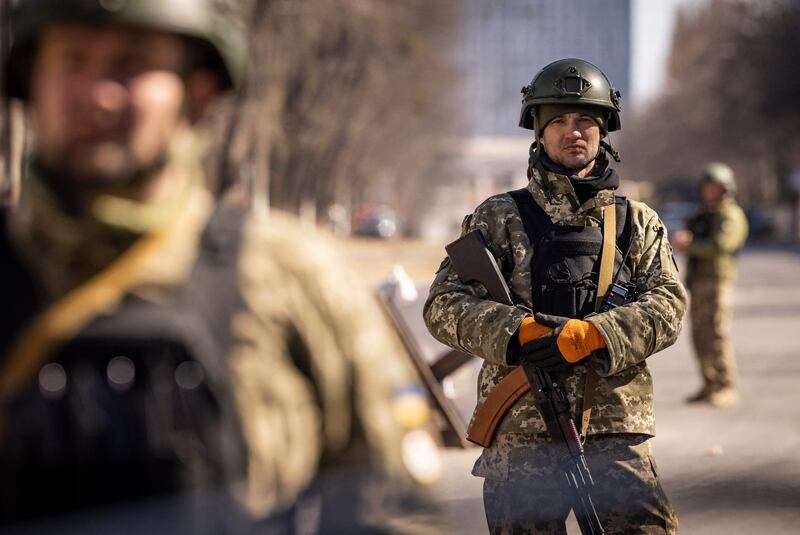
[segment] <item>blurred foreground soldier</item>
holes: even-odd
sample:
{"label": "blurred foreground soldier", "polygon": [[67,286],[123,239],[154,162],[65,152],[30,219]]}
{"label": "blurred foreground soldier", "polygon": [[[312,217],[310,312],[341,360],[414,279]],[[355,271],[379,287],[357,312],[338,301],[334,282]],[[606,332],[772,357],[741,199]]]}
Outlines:
{"label": "blurred foreground soldier", "polygon": [[707,166],[700,184],[702,202],[697,212],[687,223],[687,229],[677,232],[672,242],[676,250],[684,251],[688,257],[687,284],[691,298],[692,340],[704,384],[699,391],[686,400],[691,403],[704,402],[719,407],[729,407],[737,404],[736,365],[730,334],[732,314],[732,294],[736,271],[736,254],[745,243],[748,233],[748,224],[744,213],[734,198],[736,186],[732,169],[723,163],[712,163]]}
{"label": "blurred foreground soldier", "polygon": [[[528,188],[490,197],[465,219],[461,234],[480,228],[518,306],[510,306],[489,300],[483,285],[462,283],[446,258],[433,283],[423,312],[430,332],[442,342],[485,359],[479,380],[478,404],[470,426],[472,433],[488,406],[487,399],[523,363],[552,372],[562,383],[571,404],[576,425],[585,437],[585,456],[594,481],[591,496],[605,534],[675,533],[677,521],[660,484],[649,441],[655,432],[652,379],[645,358],[671,345],[679,334],[687,296],[676,275],[664,226],[655,212],[642,203],[613,195],[620,181],[608,158],[618,156],[602,138],[620,128],[619,94],[596,66],[575,58],[549,63],[524,90],[520,126],[535,131],[528,172]],[[562,444],[553,444],[529,390],[509,408],[472,472],[484,479],[484,504],[491,534],[564,533],[570,503],[560,468]],[[598,314],[598,275],[603,242],[610,246],[614,281],[626,290],[626,296]],[[613,230],[609,240],[603,240],[603,230]]]}
{"label": "blurred foreground soldier", "polygon": [[[14,42],[6,69],[9,94],[26,102],[35,136],[20,207],[2,216],[0,248],[0,527],[46,518],[44,532],[84,532],[88,524],[97,532],[156,533],[373,533],[371,526],[388,522],[389,487],[400,494],[436,477],[436,446],[425,432],[427,409],[376,304],[337,263],[330,246],[285,218],[258,219],[230,200],[215,199],[206,187],[200,163],[203,136],[196,124],[217,97],[240,83],[245,56],[240,26],[206,2],[33,0],[20,2],[13,14]],[[78,512],[89,514],[70,521],[58,515]]]}

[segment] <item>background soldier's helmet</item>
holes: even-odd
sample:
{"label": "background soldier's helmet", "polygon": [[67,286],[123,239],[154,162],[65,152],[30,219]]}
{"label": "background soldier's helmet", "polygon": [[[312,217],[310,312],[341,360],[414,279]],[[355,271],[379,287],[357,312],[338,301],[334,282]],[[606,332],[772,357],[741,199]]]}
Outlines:
{"label": "background soldier's helmet", "polygon": [[727,195],[734,195],[736,191],[736,184],[733,170],[726,164],[718,162],[712,162],[707,165],[703,174],[702,182],[712,182],[721,186]]}
{"label": "background soldier's helmet", "polygon": [[231,8],[224,10],[216,6],[213,0],[19,0],[14,7],[11,16],[11,48],[3,67],[5,90],[9,96],[27,99],[32,56],[39,36],[46,26],[57,23],[69,23],[95,25],[112,24],[121,24],[163,31],[183,36],[191,41],[195,67],[210,68],[220,75],[223,89],[230,89],[238,86],[244,76],[246,57],[243,27],[231,12]]}
{"label": "background soldier's helmet", "polygon": [[612,87],[607,77],[598,67],[584,60],[573,58],[567,58],[550,63],[535,75],[530,85],[523,87],[522,91],[523,97],[519,126],[528,129],[534,129],[540,134],[540,118],[536,117],[540,106],[549,104],[575,106],[594,106],[602,109],[605,114],[605,133],[621,129],[620,112],[620,92]]}

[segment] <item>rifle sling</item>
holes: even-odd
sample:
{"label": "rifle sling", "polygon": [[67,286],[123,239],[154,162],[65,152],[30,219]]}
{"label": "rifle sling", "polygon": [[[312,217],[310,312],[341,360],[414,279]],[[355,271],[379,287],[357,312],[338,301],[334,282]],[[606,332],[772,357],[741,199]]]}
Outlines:
{"label": "rifle sling", "polygon": [[169,236],[168,229],[156,232],[139,240],[106,268],[52,304],[31,321],[19,335],[6,354],[0,378],[0,399],[10,395],[37,373],[54,349],[83,327],[94,317],[120,299],[126,290],[135,280],[142,266],[158,251]]}
{"label": "rifle sling", "polygon": [[[604,298],[613,279],[616,239],[616,213],[615,204],[604,206],[603,213],[603,242],[601,256],[601,261],[595,307],[595,311],[599,312]],[[599,376],[592,368],[586,366],[586,376],[583,399],[580,432],[581,441],[585,442],[588,432],[592,402]]]}
{"label": "rifle sling", "polygon": [[[526,375],[519,365],[510,373],[492,390],[475,416],[469,429],[467,439],[471,442],[487,448],[494,438],[497,427],[507,412],[530,388]],[[616,214],[615,205],[611,204],[603,208],[603,244],[595,310],[599,310],[602,301],[612,280],[615,255],[616,233]],[[584,391],[580,431],[581,441],[586,439],[591,413],[591,406],[599,376],[588,366]]]}

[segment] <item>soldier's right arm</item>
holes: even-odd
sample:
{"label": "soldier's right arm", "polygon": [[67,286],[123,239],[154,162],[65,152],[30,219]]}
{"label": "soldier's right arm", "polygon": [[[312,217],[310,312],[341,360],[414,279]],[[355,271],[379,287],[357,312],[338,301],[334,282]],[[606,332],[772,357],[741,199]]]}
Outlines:
{"label": "soldier's right arm", "polygon": [[[448,346],[468,352],[495,364],[508,365],[507,350],[511,337],[516,333],[523,318],[530,313],[523,309],[498,303],[489,299],[486,290],[478,283],[464,284],[446,258],[435,277],[424,307],[423,316],[428,329],[435,338]],[[515,262],[511,248],[510,231],[507,225],[509,211],[514,210],[513,201],[508,195],[500,195],[491,198],[481,204],[471,216],[467,216],[462,224],[461,236],[473,229],[480,229],[484,236],[503,273],[507,275]]]}

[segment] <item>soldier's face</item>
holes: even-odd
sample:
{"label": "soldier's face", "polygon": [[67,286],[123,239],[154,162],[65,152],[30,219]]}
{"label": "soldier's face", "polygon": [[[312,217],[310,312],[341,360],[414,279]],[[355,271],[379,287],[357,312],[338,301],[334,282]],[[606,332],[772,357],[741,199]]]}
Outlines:
{"label": "soldier's face", "polygon": [[556,163],[568,169],[575,171],[578,176],[585,176],[592,168],[598,151],[601,138],[601,133],[598,123],[591,116],[578,113],[567,113],[558,116],[551,120],[544,129],[539,140],[548,156]]}
{"label": "soldier's face", "polygon": [[701,187],[701,196],[705,204],[713,205],[720,202],[725,192],[724,188],[720,185],[716,183],[708,181],[704,181]]}
{"label": "soldier's face", "polygon": [[35,133],[35,154],[54,170],[81,182],[108,185],[124,183],[139,172],[150,167],[163,158],[170,139],[185,122],[184,106],[186,90],[182,74],[187,62],[186,44],[180,37],[147,30],[119,27],[96,28],[76,25],[56,25],[44,31],[39,42],[31,79],[31,102]]}

